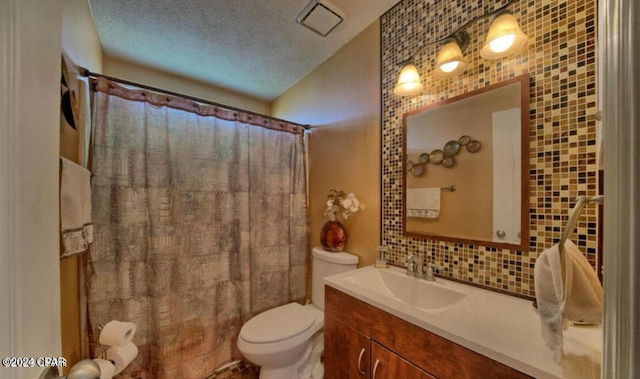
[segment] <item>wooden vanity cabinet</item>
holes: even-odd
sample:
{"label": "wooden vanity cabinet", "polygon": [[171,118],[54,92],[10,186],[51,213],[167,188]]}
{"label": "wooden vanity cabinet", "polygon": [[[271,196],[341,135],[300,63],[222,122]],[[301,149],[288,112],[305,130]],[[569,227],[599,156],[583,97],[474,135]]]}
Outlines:
{"label": "wooden vanity cabinet", "polygon": [[324,326],[325,340],[325,346],[332,346],[324,351],[325,378],[370,378],[370,339],[356,330],[339,321],[330,315],[325,314]]}
{"label": "wooden vanity cabinet", "polygon": [[376,342],[372,341],[371,346],[371,370],[373,379],[436,379],[435,377],[427,373],[391,351]]}
{"label": "wooden vanity cabinet", "polygon": [[359,378],[382,379],[472,379],[478,378],[509,379],[532,378],[520,372],[425,330],[408,322],[330,287],[325,285],[325,342],[324,359],[326,379],[354,379]]}
{"label": "wooden vanity cabinet", "polygon": [[346,324],[327,314],[325,318],[325,346],[332,346],[331,350],[326,348],[324,354],[325,378],[360,378],[383,379],[437,379],[421,370],[409,362]]}

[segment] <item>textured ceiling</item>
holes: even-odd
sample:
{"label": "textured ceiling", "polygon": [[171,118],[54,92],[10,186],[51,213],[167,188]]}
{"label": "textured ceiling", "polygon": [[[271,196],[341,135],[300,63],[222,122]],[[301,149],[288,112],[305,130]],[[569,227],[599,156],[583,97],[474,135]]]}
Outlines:
{"label": "textured ceiling", "polygon": [[310,0],[88,0],[93,13],[97,30],[105,55],[133,62],[239,92],[269,101],[278,96],[324,61],[399,1],[397,0],[331,0],[331,2],[346,14],[345,20],[325,38],[298,24],[295,19]]}

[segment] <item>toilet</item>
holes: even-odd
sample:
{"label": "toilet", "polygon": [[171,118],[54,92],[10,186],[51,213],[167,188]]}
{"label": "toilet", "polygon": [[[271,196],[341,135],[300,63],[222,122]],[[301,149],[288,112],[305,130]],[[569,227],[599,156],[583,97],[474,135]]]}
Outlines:
{"label": "toilet", "polygon": [[343,252],[329,252],[317,247],[312,249],[312,303],[303,306],[297,303],[291,303],[274,308],[261,313],[252,318],[244,324],[240,331],[237,343],[239,350],[245,358],[254,364],[260,366],[260,379],[298,379],[312,354],[313,341],[323,337],[321,335],[324,324],[324,277],[355,269],[358,262],[358,257],[352,254]]}

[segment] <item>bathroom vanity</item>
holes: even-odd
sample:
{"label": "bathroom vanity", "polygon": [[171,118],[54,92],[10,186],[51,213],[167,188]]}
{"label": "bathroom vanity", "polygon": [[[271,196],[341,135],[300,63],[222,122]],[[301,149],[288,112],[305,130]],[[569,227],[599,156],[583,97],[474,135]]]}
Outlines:
{"label": "bathroom vanity", "polygon": [[328,286],[325,290],[325,345],[333,348],[325,350],[325,375],[327,379],[336,378],[354,378],[361,377],[379,379],[387,378],[426,379],[457,379],[482,377],[491,378],[531,378],[528,376],[418,327],[379,309]]}
{"label": "bathroom vanity", "polygon": [[418,379],[435,378],[439,379],[502,378],[600,378],[601,331],[600,327],[572,327],[565,331],[565,353],[561,362],[557,363],[552,352],[545,346],[540,335],[539,318],[529,301],[438,278],[436,283],[406,276],[401,268],[377,269],[373,267],[365,267],[357,270],[325,278],[325,378],[330,379],[361,378],[384,379]]}

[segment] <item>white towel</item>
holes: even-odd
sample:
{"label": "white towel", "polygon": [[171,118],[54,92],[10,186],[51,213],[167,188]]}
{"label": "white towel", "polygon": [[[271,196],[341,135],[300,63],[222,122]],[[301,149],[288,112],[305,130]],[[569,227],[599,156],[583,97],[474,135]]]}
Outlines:
{"label": "white towel", "polygon": [[86,251],[88,247],[93,241],[93,227],[91,223],[91,198],[90,179],[91,173],[84,168],[65,158],[61,157],[61,176],[60,197],[61,229],[64,251],[61,257],[65,257]]}
{"label": "white towel", "polygon": [[[559,361],[562,355],[563,337],[563,329],[567,327],[571,321],[599,324],[602,319],[602,287],[595,272],[583,254],[572,241],[567,240],[564,245],[564,251],[561,257],[557,244],[540,254],[536,261],[534,273],[536,297],[542,328],[542,336],[548,347],[556,353],[556,357]],[[564,265],[564,276],[561,270]]]}
{"label": "white towel", "polygon": [[430,188],[411,188],[407,190],[406,205],[408,217],[414,217],[435,219],[439,217],[440,211],[440,205],[441,189],[438,187],[434,187]]}

